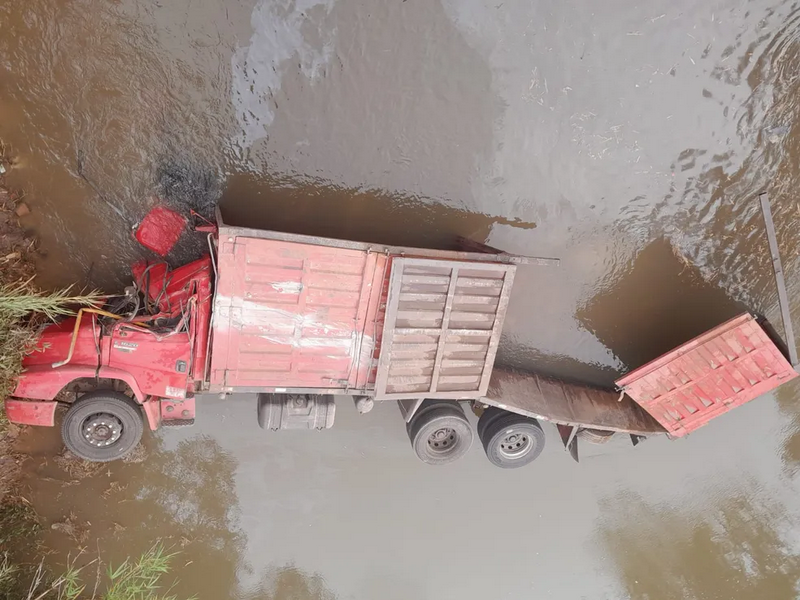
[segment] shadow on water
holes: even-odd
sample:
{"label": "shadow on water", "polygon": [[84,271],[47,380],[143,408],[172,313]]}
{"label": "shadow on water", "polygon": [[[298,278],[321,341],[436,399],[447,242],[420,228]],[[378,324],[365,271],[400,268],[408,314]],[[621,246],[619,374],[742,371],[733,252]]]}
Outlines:
{"label": "shadow on water", "polygon": [[781,455],[784,468],[789,475],[796,475],[800,470],[800,411],[798,407],[798,400],[800,396],[800,382],[796,380],[784,385],[776,390],[775,397],[779,408],[790,420],[790,431],[784,440]]}
{"label": "shadow on water", "polygon": [[600,528],[598,534],[608,569],[616,573],[625,598],[636,600],[673,600],[693,598],[707,600],[760,600],[764,599],[787,600],[795,598],[800,580],[800,556],[792,546],[788,533],[796,525],[786,516],[785,508],[775,501],[760,496],[756,499],[742,494],[717,500],[713,510],[698,517],[669,505],[654,505],[636,496],[620,494],[601,501],[601,511],[612,516]]}
{"label": "shadow on water", "polygon": [[746,310],[742,304],[732,299],[720,288],[707,282],[696,267],[684,259],[668,241],[661,239],[651,243],[632,261],[623,275],[596,295],[577,311],[576,318],[632,370]]}
{"label": "shadow on water", "polygon": [[[212,438],[201,434],[181,441],[169,451],[160,438],[145,438],[146,454],[142,462],[97,464],[61,458],[58,454],[61,445],[56,430],[38,429],[24,438],[25,451],[34,455],[26,464],[25,497],[36,507],[43,532],[41,544],[49,550],[48,564],[57,568],[81,551],[77,565],[88,562],[99,555],[106,565],[117,565],[128,557],[134,558],[160,540],[175,555],[171,572],[163,581],[179,599],[193,597],[199,600],[333,600],[335,596],[321,576],[307,573],[293,564],[267,567],[258,576],[245,557],[246,535],[239,525],[239,503],[235,482],[236,461]],[[39,560],[41,548],[31,548],[26,560],[34,564]],[[258,577],[255,585],[244,586],[242,577],[249,580]]]}
{"label": "shadow on water", "polygon": [[535,224],[477,213],[410,196],[392,194],[378,190],[346,189],[308,178],[280,177],[265,177],[247,173],[229,176],[221,202],[222,215],[228,224],[264,229],[376,243],[450,249],[454,247],[455,238],[460,235],[481,242],[486,240],[494,224],[504,224],[526,229],[535,228]]}

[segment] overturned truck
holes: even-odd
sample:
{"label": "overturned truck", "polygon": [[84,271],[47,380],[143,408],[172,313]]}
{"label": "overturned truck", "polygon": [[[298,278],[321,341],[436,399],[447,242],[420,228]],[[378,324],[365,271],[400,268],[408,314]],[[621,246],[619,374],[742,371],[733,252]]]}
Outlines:
{"label": "overturned truck", "polygon": [[[5,402],[8,419],[19,424],[54,426],[57,406],[66,409],[60,424],[63,441],[73,453],[90,461],[111,461],[122,457],[138,443],[145,427],[192,425],[200,394],[255,393],[258,424],[267,429],[324,429],[334,425],[335,397],[350,396],[360,412],[368,412],[376,402],[397,402],[415,454],[427,464],[447,464],[463,456],[473,441],[473,429],[463,410],[467,404],[479,415],[476,432],[490,462],[505,469],[527,465],[541,453],[545,439],[540,420],[554,421],[565,446],[577,460],[579,439],[601,443],[614,434],[629,434],[634,443],[649,435],[683,436],[728,410],[775,388],[798,374],[758,317],[744,313],[619,379],[615,389],[601,389],[493,366],[517,267],[528,264],[553,265],[557,260],[515,256],[470,240],[458,239],[458,251],[388,246],[229,226],[217,210],[217,220],[194,228],[208,237],[209,252],[201,259],[171,270],[165,262],[140,262],[132,266],[134,284],[99,308],[88,308],[43,330],[38,351],[28,355],[13,397]],[[161,206],[144,218],[135,235],[144,245],[164,256],[175,242],[187,220]]]}

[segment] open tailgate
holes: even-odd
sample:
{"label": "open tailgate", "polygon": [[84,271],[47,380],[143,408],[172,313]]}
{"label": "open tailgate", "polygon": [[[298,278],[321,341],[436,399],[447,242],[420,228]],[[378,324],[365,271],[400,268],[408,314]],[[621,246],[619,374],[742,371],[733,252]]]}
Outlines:
{"label": "open tailgate", "polygon": [[798,375],[779,349],[751,314],[745,313],[722,324],[617,380],[616,384],[649,413],[674,437],[680,437],[697,429],[712,419],[780,386]]}

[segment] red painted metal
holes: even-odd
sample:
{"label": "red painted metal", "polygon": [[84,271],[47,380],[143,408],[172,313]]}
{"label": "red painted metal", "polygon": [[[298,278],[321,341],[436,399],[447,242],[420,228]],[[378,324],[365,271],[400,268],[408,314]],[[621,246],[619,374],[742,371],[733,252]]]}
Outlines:
{"label": "red painted metal", "polygon": [[188,370],[191,363],[191,347],[189,334],[185,331],[166,336],[159,336],[152,332],[116,326],[111,337],[111,348],[107,367],[128,373],[134,379],[145,395],[173,398],[182,398],[186,396],[188,383]]}
{"label": "red painted metal", "polygon": [[174,211],[163,206],[156,206],[147,214],[136,229],[134,236],[142,245],[162,256],[166,255],[176,244],[187,224],[186,218]]}
{"label": "red painted metal", "polygon": [[155,397],[149,397],[146,401],[141,404],[150,429],[154,431],[160,427],[161,423],[160,398]]}
{"label": "red painted metal", "polygon": [[798,375],[752,314],[744,314],[726,322],[616,381],[617,385],[648,412],[674,437],[679,437],[698,429],[712,419],[732,409],[774,389]]}
{"label": "red painted metal", "polygon": [[[37,365],[51,365],[56,362],[65,360],[68,356],[76,319],[72,317],[47,327],[44,335],[41,336],[37,343],[36,350],[26,357],[24,363],[26,367]],[[99,359],[95,342],[99,329],[96,315],[90,313],[84,316],[81,320],[76,343],[70,363],[92,367],[96,367]]]}
{"label": "red painted metal", "polygon": [[212,390],[232,391],[238,388],[284,387],[289,388],[361,389],[367,386],[373,364],[375,331],[380,307],[382,282],[386,274],[386,256],[366,251],[248,237],[226,237],[219,244],[218,262],[219,276],[215,300],[210,382]]}
{"label": "red painted metal", "polygon": [[173,421],[190,420],[194,420],[196,412],[195,398],[188,398],[182,401],[166,400],[161,400],[160,405],[161,421],[169,420]]}
{"label": "red painted metal", "polygon": [[8,399],[4,402],[6,414],[10,422],[22,425],[54,426],[54,417],[57,406],[57,402],[45,401],[42,402],[21,400]]}
{"label": "red painted metal", "polygon": [[[53,400],[64,387],[76,379],[96,377],[98,367],[84,365],[77,363],[71,363],[53,370],[50,364],[25,366],[25,370],[19,377],[16,388],[13,393],[13,397],[41,400]],[[46,331],[42,336],[46,336]]]}
{"label": "red painted metal", "polygon": [[[145,404],[145,412],[151,427],[159,425],[162,398],[183,403],[181,410],[190,410],[194,418],[194,402],[191,396],[204,382],[212,293],[211,262],[209,256],[172,271],[159,263],[150,270],[146,287],[151,302],[162,311],[159,315],[164,320],[188,325],[179,329],[156,331],[123,321],[101,324],[94,314],[85,316],[80,325],[72,358],[67,364],[53,369],[52,364],[67,358],[76,319],[70,318],[44,328],[35,351],[23,360],[24,371],[20,376],[13,395],[17,398],[52,401],[63,388],[77,379],[113,379],[125,382],[132,390],[137,401]],[[146,264],[136,265],[137,278],[141,281]],[[149,411],[148,396],[155,404]]]}
{"label": "red painted metal", "polygon": [[192,381],[205,381],[207,377],[206,371],[209,328],[211,315],[212,283],[212,266],[210,257],[207,256],[170,271],[165,263],[152,264],[141,261],[133,265],[132,270],[139,289],[146,289],[151,302],[158,303],[158,309],[172,316],[179,314],[192,304],[190,332],[193,355],[190,373]]}

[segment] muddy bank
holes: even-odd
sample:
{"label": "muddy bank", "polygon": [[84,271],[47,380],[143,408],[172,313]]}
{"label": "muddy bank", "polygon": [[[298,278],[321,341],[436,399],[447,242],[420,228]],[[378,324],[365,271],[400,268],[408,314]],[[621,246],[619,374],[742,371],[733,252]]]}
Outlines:
{"label": "muddy bank", "polygon": [[7,155],[5,146],[0,141],[0,283],[5,285],[35,276],[35,270],[32,259],[36,244],[35,238],[25,230],[22,220],[30,214],[30,208],[24,200],[24,192],[11,188],[7,181],[7,172],[14,167],[11,158]]}
{"label": "muddy bank", "polygon": [[[4,144],[0,143],[0,287],[15,284],[28,280],[36,274],[32,261],[32,255],[35,251],[36,240],[25,231],[21,221],[30,211],[24,200],[24,195],[21,191],[12,189],[7,183],[6,173],[14,166]],[[16,504],[17,500],[6,497],[18,488],[22,456],[14,451],[14,444],[20,432],[20,427],[7,423],[4,412],[0,417],[0,512],[6,503]],[[8,339],[12,334],[5,328],[9,323],[2,322],[0,346],[4,351],[14,340]],[[4,399],[6,393],[13,382],[4,374],[0,374],[0,400]],[[3,356],[3,369],[9,368]]]}
{"label": "muddy bank", "polygon": [[[40,528],[39,520],[31,503],[22,490],[22,466],[27,457],[15,447],[24,428],[8,423],[4,410],[0,416],[0,551],[15,568],[13,576],[4,569],[0,577],[0,598],[21,598],[34,570],[19,566],[18,562],[31,553],[38,544],[36,534]],[[9,286],[17,286],[36,276],[32,256],[36,251],[36,239],[24,229],[22,221],[30,212],[21,191],[10,188],[5,174],[14,166],[5,146],[0,141],[0,290],[6,291]],[[28,337],[7,316],[4,310],[0,310],[0,402],[11,388],[21,358],[19,345]]]}

